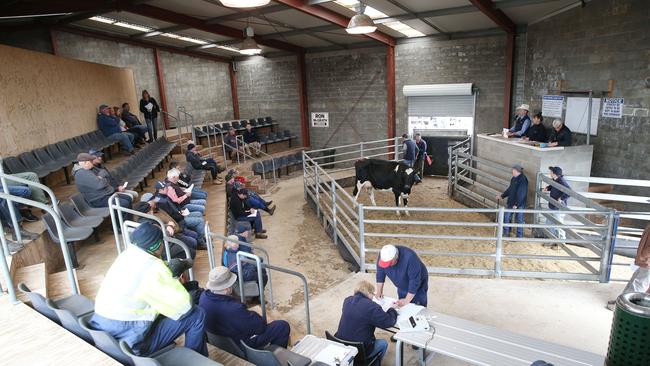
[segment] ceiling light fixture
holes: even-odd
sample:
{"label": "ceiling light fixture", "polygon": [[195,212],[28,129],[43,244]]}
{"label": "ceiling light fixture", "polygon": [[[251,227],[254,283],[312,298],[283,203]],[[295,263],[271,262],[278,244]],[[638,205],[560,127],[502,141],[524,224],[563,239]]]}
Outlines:
{"label": "ceiling light fixture", "polygon": [[364,14],[365,6],[362,2],[359,5],[359,12],[353,16],[350,20],[346,29],[346,32],[350,34],[366,34],[374,32],[377,28],[372,19],[368,15]]}
{"label": "ceiling light fixture", "polygon": [[245,55],[259,55],[262,51],[257,44],[253,38],[254,34],[253,28],[248,25],[245,29],[245,35],[246,37],[242,43],[239,52]]}
{"label": "ceiling light fixture", "polygon": [[270,0],[219,0],[223,5],[227,7],[238,8],[248,8],[264,6],[269,4]]}

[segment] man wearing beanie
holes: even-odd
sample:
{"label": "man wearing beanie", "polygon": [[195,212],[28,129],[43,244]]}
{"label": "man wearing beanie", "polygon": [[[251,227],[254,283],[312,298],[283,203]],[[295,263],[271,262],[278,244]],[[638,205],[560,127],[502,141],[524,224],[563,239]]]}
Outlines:
{"label": "man wearing beanie", "polygon": [[207,347],[204,338],[204,310],[192,305],[189,294],[178,280],[174,278],[166,264],[159,257],[164,247],[162,229],[149,223],[142,223],[131,235],[131,245],[119,255],[106,274],[95,300],[95,312],[90,321],[90,326],[95,329],[106,331],[119,341],[124,340],[137,355],[148,356],[170,344],[181,335],[185,334],[185,346],[208,357]]}
{"label": "man wearing beanie", "polygon": [[198,152],[195,144],[191,143],[187,146],[186,158],[187,162],[196,170],[209,170],[214,184],[221,184],[224,182],[218,177],[218,173],[219,173],[225,170],[225,169],[219,166],[214,159],[210,158],[201,158]]}

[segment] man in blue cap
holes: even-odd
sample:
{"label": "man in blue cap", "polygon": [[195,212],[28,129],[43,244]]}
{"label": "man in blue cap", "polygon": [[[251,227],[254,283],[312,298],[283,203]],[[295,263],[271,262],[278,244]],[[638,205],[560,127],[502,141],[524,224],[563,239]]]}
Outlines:
{"label": "man in blue cap", "polygon": [[[549,185],[544,190],[549,193],[551,198],[557,201],[563,205],[567,206],[570,195],[553,186]],[[550,166],[549,169],[551,177],[555,182],[571,190],[571,188],[566,180],[564,179],[561,167],[555,166]],[[566,239],[566,232],[562,229],[554,229],[558,239]],[[558,207],[549,201],[548,206],[550,210],[565,210],[566,208],[562,207]],[[564,223],[565,214],[553,214],[560,224]],[[553,247],[557,247],[558,243],[554,243]]]}
{"label": "man in blue cap", "polygon": [[204,323],[205,315],[202,309],[192,305],[189,294],[179,281],[173,277],[171,271],[163,261],[159,259],[164,246],[162,241],[163,235],[160,228],[148,223],[142,223],[131,235],[131,245],[119,255],[106,274],[95,300],[95,312],[90,321],[90,326],[95,329],[106,331],[119,341],[123,339],[137,355],[148,356],[172,343],[181,335],[185,334],[185,346],[208,357],[205,339]]}
{"label": "man in blue cap", "polygon": [[102,133],[105,136],[112,141],[119,142],[123,150],[127,151],[130,154],[134,154],[134,149],[133,145],[134,139],[134,135],[126,132],[123,132],[120,127],[120,119],[110,115],[111,109],[107,105],[103,104],[99,106],[99,113],[97,116],[97,122],[98,128]]}

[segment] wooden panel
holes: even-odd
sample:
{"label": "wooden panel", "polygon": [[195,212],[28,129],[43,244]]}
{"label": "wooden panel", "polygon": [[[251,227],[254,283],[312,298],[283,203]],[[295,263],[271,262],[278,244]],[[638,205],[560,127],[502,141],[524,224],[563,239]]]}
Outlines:
{"label": "wooden panel", "polygon": [[137,106],[134,79],[132,70],[65,58],[38,52],[0,45],[0,103],[0,155],[5,156],[13,155],[91,131],[96,130],[96,108],[103,103],[113,106],[128,102],[133,106]]}

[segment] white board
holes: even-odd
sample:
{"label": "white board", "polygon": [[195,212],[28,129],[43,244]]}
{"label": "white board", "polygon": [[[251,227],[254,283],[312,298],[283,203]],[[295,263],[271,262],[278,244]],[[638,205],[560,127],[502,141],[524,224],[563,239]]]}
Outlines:
{"label": "white board", "polygon": [[[587,123],[589,98],[583,97],[569,97],[567,100],[565,123],[568,128],[573,132],[587,134]],[[590,135],[597,135],[598,120],[600,114],[601,98],[592,98],[592,109]]]}

